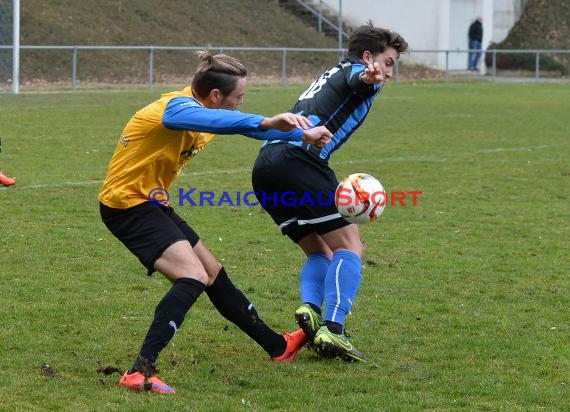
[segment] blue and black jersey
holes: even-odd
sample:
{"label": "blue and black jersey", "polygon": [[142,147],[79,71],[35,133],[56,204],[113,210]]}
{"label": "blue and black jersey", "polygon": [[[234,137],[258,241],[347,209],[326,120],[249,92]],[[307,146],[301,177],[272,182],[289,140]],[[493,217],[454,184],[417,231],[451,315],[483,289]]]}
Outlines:
{"label": "blue and black jersey", "polygon": [[[318,79],[314,81],[300,97],[290,112],[306,116],[317,126],[325,126],[333,135],[331,141],[321,148],[299,141],[290,143],[306,149],[324,160],[328,160],[333,152],[339,149],[340,147],[364,121],[376,97],[381,89],[381,84],[368,85],[362,82],[359,76],[366,66],[360,59],[349,58],[344,60],[321,75]],[[265,144],[277,143],[283,140],[274,139]]]}

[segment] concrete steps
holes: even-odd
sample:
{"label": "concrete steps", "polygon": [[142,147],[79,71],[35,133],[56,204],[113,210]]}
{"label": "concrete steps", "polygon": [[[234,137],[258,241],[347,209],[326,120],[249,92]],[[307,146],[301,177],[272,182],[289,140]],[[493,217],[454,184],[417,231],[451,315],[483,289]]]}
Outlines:
{"label": "concrete steps", "polygon": [[[338,38],[339,17],[337,12],[318,0],[279,0],[279,5],[297,16],[307,24],[323,34],[334,38]],[[348,36],[354,28],[343,19],[342,25],[343,41],[347,40]]]}

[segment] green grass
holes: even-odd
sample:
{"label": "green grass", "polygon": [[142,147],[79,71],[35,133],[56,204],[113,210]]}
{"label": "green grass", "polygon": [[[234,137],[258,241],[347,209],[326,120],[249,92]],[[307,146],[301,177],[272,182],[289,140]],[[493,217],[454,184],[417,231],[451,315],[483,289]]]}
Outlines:
{"label": "green grass", "polygon": [[[129,368],[149,324],[155,306],[169,286],[159,274],[147,279],[143,267],[104,227],[99,218],[96,199],[101,180],[121,128],[135,110],[155,98],[160,91],[65,93],[0,95],[0,135],[3,145],[0,168],[19,180],[14,187],[0,190],[0,354],[1,410],[189,410],[212,411],[402,410],[547,411],[563,410],[570,400],[569,295],[570,206],[569,85],[405,84],[387,87],[363,126],[332,162],[339,176],[362,170],[378,177],[389,191],[422,191],[417,206],[388,206],[378,224],[361,227],[367,254],[360,291],[347,325],[353,343],[375,361],[378,367],[321,360],[305,349],[291,365],[272,364],[261,349],[215,312],[204,296],[189,313],[182,329],[158,360],[162,377],[179,391],[172,397],[133,393],[117,387],[118,374],[107,376],[97,371],[99,367]],[[177,209],[198,231],[269,324],[278,330],[294,328],[292,313],[298,304],[297,271],[303,259],[300,251],[277,231],[267,215],[249,207],[185,207]],[[250,190],[250,171],[260,143],[239,136],[220,136],[191,163],[175,187],[217,191]],[[273,114],[287,109],[301,90],[252,86],[242,110]],[[56,372],[52,377],[41,372],[47,363]]]}

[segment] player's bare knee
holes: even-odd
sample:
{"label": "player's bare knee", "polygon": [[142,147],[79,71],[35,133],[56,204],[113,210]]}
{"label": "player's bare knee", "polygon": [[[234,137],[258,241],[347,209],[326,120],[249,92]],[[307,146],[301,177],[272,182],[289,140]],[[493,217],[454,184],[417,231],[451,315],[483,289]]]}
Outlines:
{"label": "player's bare knee", "polygon": [[207,276],[208,280],[207,281],[207,286],[211,286],[215,281],[222,268],[222,264],[216,261],[215,263],[217,264],[213,265],[210,265],[206,266]]}
{"label": "player's bare knee", "polygon": [[198,281],[202,283],[207,287],[210,283],[208,275],[205,273],[193,273],[186,275],[180,277],[183,278],[190,278]]}

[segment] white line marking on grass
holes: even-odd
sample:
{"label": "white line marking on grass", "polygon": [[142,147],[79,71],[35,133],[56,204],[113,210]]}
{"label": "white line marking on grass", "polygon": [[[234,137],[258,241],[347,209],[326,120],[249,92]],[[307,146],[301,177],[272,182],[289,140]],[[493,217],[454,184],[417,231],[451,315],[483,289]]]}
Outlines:
{"label": "white line marking on grass", "polygon": [[[342,165],[361,164],[373,162],[407,162],[414,161],[437,162],[445,162],[449,159],[454,159],[458,157],[467,157],[482,154],[488,154],[506,152],[526,152],[545,149],[551,147],[548,145],[538,145],[540,146],[511,148],[501,148],[483,149],[472,152],[456,153],[436,157],[432,156],[402,156],[378,159],[367,159],[351,160],[336,162],[335,165]],[[104,180],[92,180],[88,181],[67,182],[38,184],[23,186],[16,185],[9,188],[0,187],[0,192],[7,190],[13,190],[44,189],[69,187],[78,186],[101,185]],[[222,169],[192,172],[184,172],[180,177],[191,176],[220,175],[227,174],[250,173],[252,168],[239,168],[237,169]]]}
{"label": "white line marking on grass", "polygon": [[[30,189],[36,189],[59,188],[67,187],[72,186],[80,186],[99,185],[103,184],[103,180],[91,180],[89,181],[65,182],[56,183],[38,184],[23,186],[15,185],[10,188],[12,190],[17,189],[21,190]],[[192,172],[186,172],[181,175],[181,177],[186,176],[217,175],[228,174],[242,173],[247,172],[251,172],[251,169],[244,169],[210,170],[211,171]],[[0,190],[9,188],[1,188],[0,186]]]}
{"label": "white line marking on grass", "polygon": [[446,154],[439,156],[407,156],[409,157],[401,156],[388,158],[374,159],[363,159],[343,161],[335,164],[358,164],[374,162],[400,162],[398,161],[407,162],[413,161],[434,162],[446,162],[450,159],[455,159],[459,157],[470,157],[482,154],[488,154],[506,152],[528,152],[548,148],[551,146],[545,145],[538,145],[540,146],[511,148],[501,148],[483,149],[472,152],[454,153]]}
{"label": "white line marking on grass", "polygon": [[545,149],[551,147],[548,145],[540,145],[538,146],[522,148],[502,148],[484,149],[476,151],[475,154],[486,153],[512,152],[521,151],[529,151]]}
{"label": "white line marking on grass", "polygon": [[55,188],[59,188],[71,186],[86,186],[96,184],[102,184],[103,180],[95,180],[91,181],[66,182],[42,184],[38,184],[23,186],[18,186],[17,182],[13,189],[25,190],[26,189],[38,189]]}

